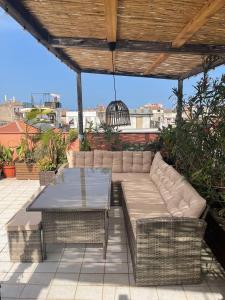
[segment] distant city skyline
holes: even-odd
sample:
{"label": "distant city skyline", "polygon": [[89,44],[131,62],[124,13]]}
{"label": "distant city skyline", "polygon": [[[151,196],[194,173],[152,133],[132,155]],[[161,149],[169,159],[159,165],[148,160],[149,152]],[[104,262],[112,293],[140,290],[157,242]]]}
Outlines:
{"label": "distant city skyline", "polygon": [[[0,101],[3,101],[6,94],[9,99],[15,96],[16,99],[27,102],[30,101],[31,93],[36,92],[48,92],[60,94],[62,103],[64,107],[72,110],[77,110],[76,95],[76,73],[72,71],[49,52],[40,44],[26,31],[0,8],[0,29],[1,47],[0,51],[1,55],[0,62]],[[161,103],[166,107],[170,108],[175,106],[175,101],[171,98],[172,92],[172,88],[177,86],[177,82],[173,80],[153,79],[132,77],[116,76],[116,83],[118,98],[123,100],[130,108],[135,108],[143,105],[147,103]],[[113,98],[113,81],[112,76],[108,75],[82,74],[83,102],[84,108],[95,107],[98,105],[107,105]],[[197,76],[184,81],[184,95],[190,95],[193,91],[193,86],[201,76]],[[211,72],[213,77],[220,77],[225,71],[225,67],[222,66]]]}

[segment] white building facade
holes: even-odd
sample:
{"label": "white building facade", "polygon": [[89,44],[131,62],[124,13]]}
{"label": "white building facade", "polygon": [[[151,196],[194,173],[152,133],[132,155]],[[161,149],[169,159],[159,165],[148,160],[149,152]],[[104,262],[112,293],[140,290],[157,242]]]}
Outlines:
{"label": "white building facade", "polygon": [[[159,128],[167,127],[169,125],[175,125],[176,112],[170,109],[165,109],[161,106],[153,109],[143,107],[138,109],[129,109],[131,125],[127,126],[120,126],[120,130],[128,132],[135,131],[140,131],[144,132],[151,131],[158,131]],[[83,127],[84,129],[89,127],[91,121],[94,127],[98,126],[104,119],[103,115],[106,113],[101,111],[101,115],[97,110],[83,110]],[[78,128],[78,111],[66,111],[66,123],[72,128]]]}
{"label": "white building facade", "polygon": [[[97,112],[94,110],[83,111],[83,128],[88,128],[90,123],[91,122],[92,122],[94,127],[100,124],[100,120],[97,115]],[[67,111],[66,114],[66,122],[70,127],[71,128],[78,128],[78,111]]]}

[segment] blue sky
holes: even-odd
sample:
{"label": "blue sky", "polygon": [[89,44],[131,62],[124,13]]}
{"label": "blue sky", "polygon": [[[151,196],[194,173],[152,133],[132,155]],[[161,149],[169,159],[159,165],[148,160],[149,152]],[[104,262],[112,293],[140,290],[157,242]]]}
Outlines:
{"label": "blue sky", "polygon": [[[4,11],[0,9],[0,39],[1,43],[0,48],[0,103],[4,98],[4,94],[11,98],[14,96],[19,100],[24,101],[30,101],[31,93],[38,92],[50,92],[60,94],[63,106],[73,110],[77,108],[76,101],[76,74],[49,52],[40,44],[26,31],[9,16]],[[167,107],[172,107],[176,104],[170,98],[172,92],[172,88],[176,86],[178,82],[171,80],[152,79],[132,77],[116,76],[116,83],[118,98],[123,100],[131,109],[147,103],[161,103]],[[98,104],[106,105],[113,99],[113,85],[112,76],[106,75],[82,74],[83,102],[84,108],[94,107]],[[193,90],[193,86],[200,76],[196,76],[184,81],[184,93],[188,96]],[[220,67],[212,72],[213,77],[220,77],[225,71],[225,67]]]}

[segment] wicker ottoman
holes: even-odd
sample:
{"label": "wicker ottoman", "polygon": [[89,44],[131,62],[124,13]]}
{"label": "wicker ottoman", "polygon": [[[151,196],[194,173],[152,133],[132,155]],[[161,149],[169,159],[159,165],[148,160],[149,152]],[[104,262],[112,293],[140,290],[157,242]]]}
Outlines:
{"label": "wicker ottoman", "polygon": [[42,249],[41,220],[41,213],[37,212],[28,212],[23,208],[6,224],[6,228],[8,236],[9,250],[10,254],[10,258],[12,262],[40,262],[43,260]]}

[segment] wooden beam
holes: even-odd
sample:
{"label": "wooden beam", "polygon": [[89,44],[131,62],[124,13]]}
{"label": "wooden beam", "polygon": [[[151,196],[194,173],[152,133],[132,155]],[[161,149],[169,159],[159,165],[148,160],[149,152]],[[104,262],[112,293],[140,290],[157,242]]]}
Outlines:
{"label": "wooden beam", "polygon": [[154,62],[155,63],[151,64],[147,71],[144,74],[146,75],[150,73],[156,69],[159,65],[169,57],[169,54],[163,53],[161,53]]}
{"label": "wooden beam", "polygon": [[210,18],[221,9],[222,9],[225,4],[225,0],[210,0],[212,1],[207,1],[205,5],[200,10],[186,25],[181,32],[180,32],[172,43],[173,48],[174,47],[179,47],[183,45],[204,25],[205,25]]}
{"label": "wooden beam", "polygon": [[79,71],[77,74],[77,98],[78,116],[78,126],[79,140],[82,141],[84,136],[83,129],[83,111],[82,94],[82,87],[81,78],[81,74]]}
{"label": "wooden beam", "polygon": [[34,16],[28,11],[25,8],[21,2],[23,1],[5,0],[0,0],[0,6],[12,17],[25,29],[31,33],[36,39],[58,58],[63,62],[69,67],[75,71],[80,71],[80,67],[79,66],[75,61],[70,59],[65,52],[61,49],[57,49],[50,45],[48,41],[49,35],[48,31],[44,29],[44,28]]}
{"label": "wooden beam", "polygon": [[[222,8],[225,4],[225,0],[211,0],[206,3],[194,17],[190,20],[176,37],[172,43],[172,46],[178,48],[185,44],[207,21]],[[164,61],[169,57],[168,55],[164,56],[164,60],[163,58],[163,54],[161,54],[159,59],[148,68],[145,73],[151,72],[155,69]]]}
{"label": "wooden beam", "polygon": [[[116,51],[129,52],[139,52],[158,53],[165,52],[163,53],[180,54],[185,54],[183,53],[198,55],[202,55],[209,54],[207,55],[221,54],[225,54],[225,45],[203,44],[186,44],[178,48],[174,48],[171,43],[167,42],[144,41],[126,40],[118,40],[116,44]],[[49,44],[56,48],[63,48],[67,47],[72,48],[79,48],[93,50],[108,50],[108,45],[106,40],[91,38],[75,38],[71,37],[67,38],[55,38],[51,37],[53,38],[49,38]]]}
{"label": "wooden beam", "polygon": [[[156,74],[151,74],[145,75],[142,73],[128,72],[120,71],[116,70],[114,74],[120,76],[125,76],[140,77],[147,78],[164,79],[173,80],[177,80],[179,79],[179,75],[174,75]],[[89,69],[85,68],[87,69],[82,69],[82,73],[103,74],[106,75],[113,75],[113,72],[108,70],[96,69]]]}
{"label": "wooden beam", "polygon": [[118,0],[106,0],[104,1],[105,5],[105,15],[106,29],[106,33],[107,41],[110,42],[116,42],[117,38],[117,12]]}

